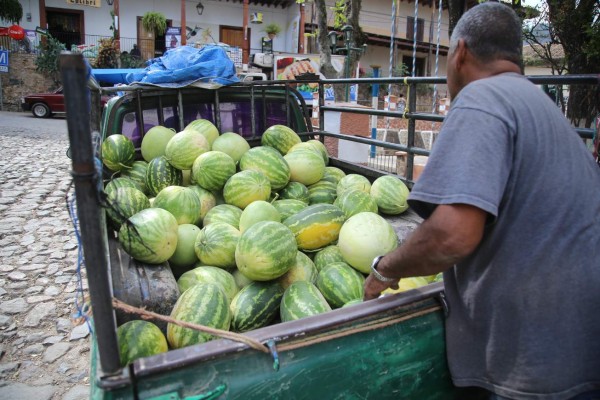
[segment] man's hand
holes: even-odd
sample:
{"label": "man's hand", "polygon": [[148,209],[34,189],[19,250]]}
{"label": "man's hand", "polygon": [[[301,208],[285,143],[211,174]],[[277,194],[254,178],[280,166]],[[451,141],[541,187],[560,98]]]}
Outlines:
{"label": "man's hand", "polygon": [[377,279],[371,274],[367,278],[365,282],[364,289],[364,296],[363,300],[365,301],[380,297],[381,292],[388,288],[398,289],[398,281],[392,282],[382,282]]}

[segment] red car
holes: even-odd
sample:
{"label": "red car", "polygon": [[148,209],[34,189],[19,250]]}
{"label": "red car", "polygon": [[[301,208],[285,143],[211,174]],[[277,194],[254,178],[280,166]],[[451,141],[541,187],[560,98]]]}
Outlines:
{"label": "red car", "polygon": [[[38,118],[47,118],[56,113],[66,113],[63,91],[64,88],[60,87],[51,93],[39,93],[26,96],[21,99],[21,106],[24,111],[31,111],[34,116]],[[101,101],[103,107],[109,97],[102,95]]]}

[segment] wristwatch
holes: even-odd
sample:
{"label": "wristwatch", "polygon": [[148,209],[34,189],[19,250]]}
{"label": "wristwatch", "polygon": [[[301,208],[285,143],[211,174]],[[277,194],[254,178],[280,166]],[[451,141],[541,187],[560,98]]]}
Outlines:
{"label": "wristwatch", "polygon": [[384,276],[380,274],[377,270],[377,266],[380,261],[380,260],[385,256],[381,255],[375,258],[372,262],[370,268],[372,274],[378,281],[386,283],[393,282],[397,281],[397,279],[384,277]]}

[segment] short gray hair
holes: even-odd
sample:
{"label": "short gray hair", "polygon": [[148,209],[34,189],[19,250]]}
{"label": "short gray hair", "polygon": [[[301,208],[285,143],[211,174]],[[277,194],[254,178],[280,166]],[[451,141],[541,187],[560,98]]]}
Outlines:
{"label": "short gray hair", "polygon": [[508,6],[494,2],[487,2],[476,6],[469,10],[461,17],[452,34],[450,44],[450,53],[455,50],[459,40],[463,39],[469,50],[477,59],[485,63],[497,60],[507,60],[521,66],[522,62],[522,22],[513,10]]}

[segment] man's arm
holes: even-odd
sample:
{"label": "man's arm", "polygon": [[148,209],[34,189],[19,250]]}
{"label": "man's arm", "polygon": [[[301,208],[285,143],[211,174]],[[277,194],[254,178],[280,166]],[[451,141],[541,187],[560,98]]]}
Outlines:
{"label": "man's arm", "polygon": [[[474,251],[482,239],[487,213],[476,207],[464,204],[438,205],[432,215],[417,228],[404,244],[380,260],[377,269],[383,276],[397,279],[413,276],[421,276],[434,275],[447,269]],[[364,300],[377,298],[383,290],[387,289],[392,284],[380,282],[370,274],[365,283]]]}

